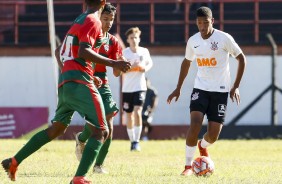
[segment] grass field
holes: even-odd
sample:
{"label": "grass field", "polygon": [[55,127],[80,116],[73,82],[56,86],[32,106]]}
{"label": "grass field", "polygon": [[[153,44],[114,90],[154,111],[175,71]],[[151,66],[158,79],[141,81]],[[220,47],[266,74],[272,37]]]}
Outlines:
{"label": "grass field", "polygon": [[[91,169],[87,176],[93,183],[102,184],[170,184],[199,183],[255,184],[277,184],[282,183],[282,140],[220,140],[213,146],[209,148],[210,153],[216,167],[215,173],[210,177],[206,178],[193,176],[185,177],[179,175],[184,168],[185,140],[157,141],[153,141],[141,142],[142,152],[129,152],[129,141],[114,140],[109,154],[105,164],[106,169],[111,173],[107,175],[101,175],[93,174]],[[12,183],[27,184],[68,184],[75,173],[78,163],[74,154],[75,141],[53,141],[25,160],[20,166],[18,170],[18,178],[16,182],[9,181],[3,169],[0,170],[0,184],[6,184]],[[11,156],[27,142],[21,138],[20,140],[0,140],[0,160]],[[199,156],[198,151],[195,156]]]}

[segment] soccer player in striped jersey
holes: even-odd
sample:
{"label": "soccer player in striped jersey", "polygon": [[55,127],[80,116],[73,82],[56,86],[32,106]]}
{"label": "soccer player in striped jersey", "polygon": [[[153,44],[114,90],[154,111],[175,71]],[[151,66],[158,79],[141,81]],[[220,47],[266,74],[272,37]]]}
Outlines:
{"label": "soccer player in striped jersey", "polygon": [[[109,135],[105,142],[101,148],[97,157],[93,170],[95,173],[99,173],[104,174],[108,173],[102,166],[107,155],[110,145],[112,141],[113,133],[113,117],[117,114],[119,110],[116,103],[113,99],[109,83],[108,84],[107,70],[105,65],[97,64],[96,63],[94,76],[96,77],[95,79],[101,82],[96,84],[99,86],[98,90],[102,98],[104,106],[107,121],[109,129]],[[111,28],[113,24],[115,17],[116,13],[116,9],[111,3],[106,3],[102,12],[100,19],[102,23],[102,29],[104,40],[99,52],[100,55],[116,60],[122,58],[122,49],[117,38],[108,32]],[[75,137],[76,139],[76,155],[78,160],[80,160],[84,149],[85,143],[91,134],[87,126],[85,126],[83,132],[77,133]],[[117,78],[121,74],[120,70],[113,69],[113,73]]]}
{"label": "soccer player in striped jersey", "polygon": [[91,132],[91,136],[86,145],[80,162],[75,175],[71,182],[73,184],[88,184],[92,182],[85,178],[85,176],[97,156],[102,145],[109,133],[106,121],[104,109],[101,97],[93,81],[93,72],[94,63],[104,64],[125,72],[131,67],[129,63],[124,61],[115,62],[115,60],[104,57],[98,54],[99,48],[101,45],[102,39],[100,15],[107,0],[85,0],[87,7],[87,11],[78,16],[67,33],[62,46],[56,49],[56,57],[62,72],[59,74],[58,96],[58,103],[55,116],[52,121],[52,125],[46,129],[41,131],[36,134],[18,151],[14,157],[3,160],[1,164],[7,173],[10,179],[16,181],[16,172],[19,164],[25,159],[46,144],[60,135],[64,133],[66,129],[69,125],[74,111],[78,111],[80,115],[84,117]]}
{"label": "soccer player in striped jersey", "polygon": [[[207,149],[207,147],[213,144],[218,138],[222,128],[225,119],[225,115],[228,97],[228,92],[232,101],[236,100],[238,105],[240,102],[239,87],[241,79],[243,75],[246,63],[245,57],[242,51],[231,35],[219,30],[213,28],[214,18],[213,19],[211,9],[207,7],[200,7],[197,11],[197,16],[196,21],[199,32],[188,39],[185,57],[182,63],[176,89],[168,96],[167,101],[169,105],[174,97],[176,102],[180,95],[182,85],[188,73],[192,61],[196,60],[198,68],[190,103],[190,126],[187,133],[186,140],[186,161],[185,168],[181,175],[187,176],[192,174],[191,164],[198,144],[199,151],[201,156],[209,156]],[[238,66],[237,75],[232,86],[230,86],[231,81],[229,67],[229,57],[230,53],[238,62]],[[198,135],[202,126],[203,119],[205,115],[207,115],[208,123],[207,131],[203,136],[202,140],[198,141]]]}

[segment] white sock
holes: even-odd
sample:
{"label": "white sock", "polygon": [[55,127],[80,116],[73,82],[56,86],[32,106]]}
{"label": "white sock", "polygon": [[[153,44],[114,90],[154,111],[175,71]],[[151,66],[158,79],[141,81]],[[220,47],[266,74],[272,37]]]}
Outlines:
{"label": "white sock", "polygon": [[191,166],[192,164],[192,163],[194,156],[197,146],[195,146],[191,147],[186,145],[186,164],[187,166]]}
{"label": "white sock", "polygon": [[204,139],[204,136],[203,139],[201,141],[201,146],[202,148],[206,148],[212,144],[208,142]]}
{"label": "white sock", "polygon": [[135,139],[135,135],[134,128],[130,129],[127,128],[127,130],[128,136],[131,142],[133,142]]}
{"label": "white sock", "polygon": [[139,142],[141,135],[142,130],[142,126],[135,126],[134,129],[135,134],[135,138],[134,141]]}

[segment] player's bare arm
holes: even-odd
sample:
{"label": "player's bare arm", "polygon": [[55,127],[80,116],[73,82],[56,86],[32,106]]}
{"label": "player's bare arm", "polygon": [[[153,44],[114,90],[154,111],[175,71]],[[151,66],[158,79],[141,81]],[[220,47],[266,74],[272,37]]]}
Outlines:
{"label": "player's bare arm", "polygon": [[61,45],[57,47],[55,51],[55,55],[57,62],[58,65],[60,70],[62,70],[63,66],[63,64],[61,60],[60,59],[60,53]]}
{"label": "player's bare arm", "polygon": [[93,51],[91,47],[82,44],[82,45],[79,46],[78,55],[80,57],[93,62],[96,63],[112,67],[113,68],[115,68],[123,72],[124,72],[128,71],[131,67],[131,64],[128,62],[124,61],[120,61],[116,62],[116,61],[105,57],[100,55],[94,51]]}
{"label": "player's bare arm", "polygon": [[246,59],[244,54],[242,53],[240,54],[236,57],[236,58],[238,62],[238,66],[237,73],[234,83],[230,91],[230,97],[233,103],[235,98],[237,105],[241,104],[240,103],[240,101],[239,86],[245,69],[246,63]]}
{"label": "player's bare arm", "polygon": [[175,90],[169,95],[167,99],[167,103],[170,104],[173,99],[174,97],[176,102],[177,101],[181,93],[181,88],[185,79],[188,74],[189,69],[191,64],[191,61],[186,59],[185,57],[181,65],[181,68],[178,80],[177,86]]}
{"label": "player's bare arm", "polygon": [[[119,77],[122,73],[121,70],[117,69],[118,68],[113,68],[113,73],[115,77]],[[128,61],[126,59],[123,55],[119,55],[118,53],[117,60],[126,61]]]}

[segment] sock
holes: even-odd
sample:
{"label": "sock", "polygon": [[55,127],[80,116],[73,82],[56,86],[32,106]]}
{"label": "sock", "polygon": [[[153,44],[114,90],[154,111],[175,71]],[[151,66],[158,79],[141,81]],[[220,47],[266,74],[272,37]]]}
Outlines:
{"label": "sock", "polygon": [[85,124],[83,132],[81,134],[80,133],[78,137],[79,141],[84,142],[85,142],[89,139],[92,134],[92,130],[90,128],[87,124]]}
{"label": "sock", "polygon": [[132,143],[135,139],[135,133],[133,127],[132,129],[128,129],[127,127],[127,132],[130,140]]}
{"label": "sock", "polygon": [[82,157],[77,170],[75,176],[85,176],[87,173],[89,169],[92,165],[97,156],[102,145],[103,144],[99,141],[91,137],[92,138],[89,138],[85,146],[85,148],[83,152]]}
{"label": "sock", "polygon": [[101,148],[97,157],[95,165],[103,165],[105,159],[107,155],[110,145],[112,141],[112,138],[108,138],[104,143]]}
{"label": "sock", "polygon": [[186,145],[186,164],[187,166],[191,166],[192,164],[192,163],[194,156],[197,146],[195,146],[191,147]]}
{"label": "sock", "polygon": [[135,142],[139,142],[141,135],[142,130],[142,126],[135,126],[134,128],[135,136],[134,142],[135,140]]}
{"label": "sock", "polygon": [[204,139],[204,136],[203,139],[201,141],[201,146],[202,148],[206,148],[212,144],[208,142]]}
{"label": "sock", "polygon": [[18,164],[19,165],[22,161],[35,152],[39,149],[44,145],[51,141],[47,134],[46,130],[42,130],[34,135],[23,147],[19,150],[15,156],[14,156]]}

